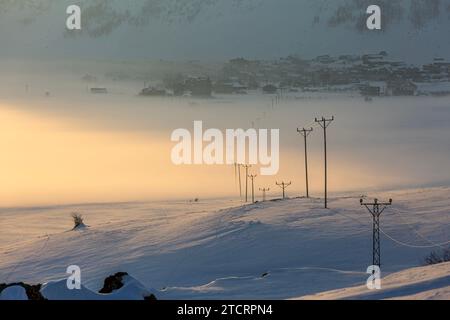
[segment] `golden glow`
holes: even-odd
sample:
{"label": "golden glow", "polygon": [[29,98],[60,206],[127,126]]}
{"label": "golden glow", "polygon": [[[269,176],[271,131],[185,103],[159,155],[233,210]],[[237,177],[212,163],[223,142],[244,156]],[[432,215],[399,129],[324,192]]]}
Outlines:
{"label": "golden glow", "polygon": [[209,173],[217,168],[193,167],[188,170],[172,165],[170,159],[171,142],[168,137],[151,137],[145,134],[108,131],[93,131],[85,128],[81,129],[73,124],[18,112],[0,105],[0,149],[2,153],[0,160],[0,175],[1,179],[0,190],[1,205],[16,205],[94,201],[124,201],[160,197],[179,197],[212,194],[211,186],[206,181]]}
{"label": "golden glow", "polygon": [[[175,145],[170,140],[170,133],[181,124],[171,122],[183,120],[183,126],[191,124],[191,118],[210,115],[204,112],[207,108],[173,107],[153,105],[150,109],[145,105],[141,107],[138,103],[145,104],[147,100],[137,100],[136,106],[112,109],[109,103],[97,104],[97,100],[80,105],[82,116],[77,116],[76,105],[67,104],[63,110],[75,110],[73,114],[62,117],[57,108],[59,102],[49,99],[48,104],[53,103],[50,109],[45,109],[46,101],[37,103],[25,104],[18,102],[8,105],[0,103],[0,206],[96,202],[110,202],[174,198],[185,199],[214,197],[237,196],[238,190],[232,166],[211,166],[205,165],[175,166],[171,161],[171,148]],[[352,158],[347,157],[349,152],[341,152],[336,148],[331,148],[329,155],[329,192],[364,190],[392,184],[394,175],[396,183],[407,183],[409,177],[394,166],[389,170],[377,170],[377,164],[368,160],[364,152],[356,148],[351,150]],[[283,144],[283,139],[295,128],[295,124],[282,125],[282,143],[280,147],[280,170],[277,176],[260,176],[257,166],[252,168],[252,174],[257,173],[255,189],[258,200],[260,196],[259,187],[272,188],[267,196],[272,197],[281,194],[276,181],[293,181],[292,186],[288,190],[288,196],[299,196],[304,194],[304,177],[303,146],[294,135],[295,146]],[[309,156],[310,168],[310,190],[312,196],[323,196],[323,160],[322,137],[318,134],[311,139]],[[131,114],[140,119],[152,119],[152,123],[138,128],[133,126],[135,118],[124,119],[125,114]],[[125,127],[103,123],[103,116],[111,111],[110,119],[128,121]],[[221,116],[215,118],[225,118],[228,113],[224,107]],[[162,126],[150,132],[143,129],[156,127],[158,123]],[[98,113],[91,117],[90,106]],[[287,114],[285,119],[296,119],[294,115]],[[234,123],[236,119],[229,119],[227,124]],[[242,170],[243,188],[245,178]]]}

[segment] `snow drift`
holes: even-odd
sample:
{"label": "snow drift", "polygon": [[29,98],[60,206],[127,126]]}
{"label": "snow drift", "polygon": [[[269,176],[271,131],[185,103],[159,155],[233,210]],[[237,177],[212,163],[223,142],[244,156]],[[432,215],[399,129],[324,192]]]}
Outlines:
{"label": "snow drift", "polygon": [[[236,202],[226,200],[191,203],[182,202],[87,205],[82,208],[91,226],[82,232],[68,232],[65,223],[67,215],[62,212],[60,221],[54,217],[52,221],[62,230],[43,237],[30,238],[27,242],[7,242],[1,247],[0,282],[25,281],[29,283],[48,283],[41,291],[46,297],[63,299],[101,299],[106,297],[96,294],[102,286],[105,274],[113,274],[119,270],[125,270],[141,281],[142,285],[131,279],[109,299],[142,298],[150,291],[159,299],[285,299],[312,295],[332,290],[365,285],[368,275],[365,270],[371,263],[372,222],[370,216],[359,204],[360,194],[347,194],[330,199],[330,210],[325,210],[321,199],[293,199],[236,206]],[[381,220],[382,236],[382,275],[387,279],[385,285],[394,287],[403,280],[397,272],[422,265],[426,255],[440,246],[449,246],[450,207],[449,188],[431,188],[375,194],[369,196],[382,199],[392,197],[395,204],[383,213]],[[81,267],[83,290],[77,294],[64,290],[67,266],[76,264]],[[429,266],[419,272],[431,272],[428,279],[433,279],[434,268],[438,268],[437,279],[445,287],[447,279],[440,279],[445,270],[445,266]],[[26,214],[44,217],[54,211],[42,207]],[[15,211],[12,215],[2,212],[4,222],[10,224],[22,214]],[[56,207],[56,211],[73,211],[72,206]],[[416,294],[417,290],[409,290],[401,295]],[[44,226],[35,226],[40,233]],[[424,291],[433,287],[423,286]],[[386,296],[373,295],[382,299]]]}

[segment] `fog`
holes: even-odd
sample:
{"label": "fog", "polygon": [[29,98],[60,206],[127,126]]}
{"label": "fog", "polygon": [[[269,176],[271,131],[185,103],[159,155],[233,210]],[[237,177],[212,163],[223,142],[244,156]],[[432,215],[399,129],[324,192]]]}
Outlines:
{"label": "fog", "polygon": [[219,96],[211,99],[177,98],[144,98],[137,95],[143,84],[132,80],[112,81],[102,77],[98,84],[108,88],[109,93],[105,95],[93,95],[87,92],[87,85],[80,80],[85,70],[78,65],[73,72],[40,73],[38,68],[24,68],[34,71],[29,73],[4,73],[0,81],[0,144],[2,152],[0,159],[0,193],[0,206],[161,199],[187,199],[213,197],[238,196],[233,166],[176,166],[171,163],[170,153],[174,143],[170,141],[171,132],[178,128],[192,129],[194,120],[202,120],[205,128],[279,128],[281,137],[280,171],[277,176],[256,177],[256,188],[271,187],[271,197],[281,194],[275,185],[276,181],[293,181],[287,195],[299,196],[304,194],[303,140],[296,132],[297,127],[315,127],[309,140],[311,189],[314,196],[321,196],[323,185],[323,133],[313,122],[315,117],[335,115],[336,119],[328,129],[329,159],[329,187],[331,192],[352,191],[363,193],[371,189],[411,188],[450,183],[449,159],[450,119],[449,98],[412,97],[408,98],[382,98],[367,102],[361,97],[338,94],[322,94],[311,99],[306,92],[288,95],[272,108],[272,97],[258,93],[245,95]]}
{"label": "fog", "polygon": [[[202,120],[205,128],[255,128],[281,129],[281,168],[276,177],[256,177],[256,188],[270,187],[272,197],[280,194],[274,182],[282,180],[294,182],[287,194],[304,195],[303,141],[296,128],[314,126],[315,130],[309,139],[310,153],[311,191],[320,197],[323,186],[323,150],[322,133],[313,122],[315,117],[335,115],[336,121],[329,127],[329,182],[331,192],[349,191],[364,192],[371,189],[426,186],[449,183],[449,98],[380,98],[368,103],[357,94],[325,94],[312,97],[307,93],[289,94],[272,108],[272,96],[251,92],[247,95],[217,96],[211,99],[175,98],[142,98],[137,93],[146,85],[160,82],[167,75],[216,75],[224,60],[235,57],[276,59],[292,54],[307,58],[323,54],[356,54],[389,51],[389,60],[428,63],[435,57],[450,58],[450,44],[447,40],[450,0],[417,1],[401,0],[379,2],[383,9],[383,31],[370,32],[364,28],[365,8],[372,2],[357,0],[316,1],[308,0],[251,0],[239,1],[217,0],[196,0],[76,1],[82,7],[82,31],[69,32],[65,27],[66,8],[72,1],[46,0],[0,1],[0,145],[2,149],[0,160],[0,206],[181,198],[186,199],[238,195],[233,166],[173,166],[170,157],[172,131],[179,128],[192,129],[193,120]],[[93,95],[88,92],[91,86],[107,87],[109,94]],[[97,82],[87,83],[80,80],[86,74],[97,76]]]}

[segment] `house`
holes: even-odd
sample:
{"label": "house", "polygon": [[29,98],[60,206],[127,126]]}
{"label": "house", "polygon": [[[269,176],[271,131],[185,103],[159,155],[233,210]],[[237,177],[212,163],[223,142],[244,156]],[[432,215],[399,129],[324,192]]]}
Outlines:
{"label": "house", "polygon": [[318,63],[325,64],[330,64],[336,61],[335,60],[335,59],[329,55],[323,55],[316,57],[316,59],[315,59]]}
{"label": "house", "polygon": [[90,91],[93,94],[107,94],[108,92],[106,88],[91,88]]}
{"label": "house", "polygon": [[264,93],[269,94],[274,94],[276,93],[278,89],[275,85],[269,84],[268,84],[264,86],[263,87],[262,89]]}
{"label": "house", "polygon": [[239,94],[246,93],[247,87],[243,85],[238,82],[224,81],[219,81],[215,83],[214,87],[214,91],[215,93],[224,94]]}
{"label": "house", "polygon": [[360,88],[360,92],[362,96],[371,97],[376,96],[380,96],[381,94],[381,89],[379,86],[375,86],[365,85]]}
{"label": "house", "polygon": [[358,87],[362,96],[371,97],[377,96],[381,96],[386,94],[386,83],[383,81],[370,81]]}
{"label": "house", "polygon": [[416,94],[417,90],[417,85],[412,82],[413,81],[407,80],[398,79],[394,80],[388,81],[387,86],[387,93],[392,96],[412,96]]}
{"label": "house", "polygon": [[203,97],[211,97],[212,93],[212,83],[209,77],[191,77],[185,81],[185,89],[189,91],[190,91],[192,96]]}
{"label": "house", "polygon": [[152,87],[146,87],[148,88],[144,88],[140,93],[141,96],[154,96],[152,97],[161,96],[166,96],[167,94],[166,90]]}
{"label": "house", "polygon": [[415,83],[418,87],[417,93],[420,95],[443,96],[449,96],[450,94],[450,82],[424,82],[422,83]]}

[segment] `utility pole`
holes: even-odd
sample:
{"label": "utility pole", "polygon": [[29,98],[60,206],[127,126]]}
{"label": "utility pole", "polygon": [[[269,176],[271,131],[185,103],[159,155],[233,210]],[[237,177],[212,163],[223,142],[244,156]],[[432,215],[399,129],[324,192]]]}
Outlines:
{"label": "utility pole", "polygon": [[242,165],[245,170],[246,174],[245,192],[245,202],[248,202],[248,169],[251,168],[251,165]]}
{"label": "utility pole", "polygon": [[266,192],[270,191],[270,188],[259,188],[260,192],[261,190],[263,194],[263,202],[267,201],[266,200]]}
{"label": "utility pole", "polygon": [[287,183],[284,182],[280,183],[276,182],[276,185],[281,187],[283,191],[283,199],[287,198],[285,196],[285,189],[292,184],[291,182]]}
{"label": "utility pole", "polygon": [[254,196],[254,179],[258,176],[256,175],[248,175],[248,178],[250,178],[252,183],[252,203],[255,203]]}
{"label": "utility pole", "polygon": [[301,134],[304,138],[304,143],[305,163],[305,167],[306,185],[306,198],[309,198],[309,185],[308,170],[308,166],[307,147],[307,137],[313,132],[313,128],[307,129],[303,128],[302,130],[298,129],[297,128],[297,132]]}
{"label": "utility pole", "polygon": [[241,176],[241,166],[243,165],[239,164],[238,165],[238,179],[239,187],[240,197],[242,201],[242,191]]}
{"label": "utility pole", "polygon": [[378,199],[374,199],[374,203],[367,203],[360,199],[360,204],[366,207],[371,214],[373,218],[373,265],[376,266],[381,267],[381,262],[380,239],[380,223],[379,219],[381,214],[383,213],[387,206],[392,205],[392,198],[387,202],[382,203],[378,202]]}
{"label": "utility pole", "polygon": [[240,197],[241,198],[242,198],[242,194],[241,177],[241,164],[235,163],[234,162],[235,172],[235,179],[238,178],[239,191]]}
{"label": "utility pole", "polygon": [[325,166],[324,164],[325,176],[324,199],[325,204],[325,208],[328,208],[327,201],[328,201],[327,196],[328,196],[327,191],[327,163],[327,149],[326,130],[331,123],[333,120],[334,122],[334,115],[331,119],[327,119],[323,116],[320,120],[316,118],[315,121],[317,123],[323,128],[324,132],[324,160]]}

